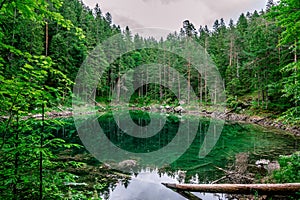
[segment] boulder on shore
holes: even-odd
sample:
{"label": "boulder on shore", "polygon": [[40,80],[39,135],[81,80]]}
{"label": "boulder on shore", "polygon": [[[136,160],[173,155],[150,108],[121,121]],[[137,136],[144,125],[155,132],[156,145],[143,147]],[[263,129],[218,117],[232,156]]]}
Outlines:
{"label": "boulder on shore", "polygon": [[174,111],[178,113],[182,113],[185,112],[184,108],[182,106],[178,106],[174,108]]}

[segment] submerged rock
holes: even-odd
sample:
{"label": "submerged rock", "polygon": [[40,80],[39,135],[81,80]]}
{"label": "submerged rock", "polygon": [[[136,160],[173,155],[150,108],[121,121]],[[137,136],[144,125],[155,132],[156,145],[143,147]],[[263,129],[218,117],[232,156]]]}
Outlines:
{"label": "submerged rock", "polygon": [[130,170],[136,167],[137,167],[137,161],[133,160],[126,160],[119,162],[117,167],[120,169],[125,170]]}

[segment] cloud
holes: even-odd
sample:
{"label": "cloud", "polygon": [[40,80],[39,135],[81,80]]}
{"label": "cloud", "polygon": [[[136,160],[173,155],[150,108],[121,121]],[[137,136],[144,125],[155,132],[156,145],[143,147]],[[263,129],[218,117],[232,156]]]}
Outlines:
{"label": "cloud", "polygon": [[[119,25],[124,29],[127,24],[130,29],[145,27],[159,27],[178,31],[182,26],[182,22],[186,19],[190,20],[195,26],[198,29],[200,25],[207,25],[211,27],[216,19],[224,18],[225,22],[228,23],[231,17],[235,22],[242,12],[253,12],[255,9],[260,10],[264,8],[267,0],[125,0],[101,0],[100,6],[103,12],[109,12],[112,14],[113,22]],[[82,0],[90,6],[94,6],[100,0]]]}
{"label": "cloud", "polygon": [[[167,4],[174,3],[180,1],[184,1],[182,0],[158,0],[159,1],[163,4]],[[150,2],[157,1],[157,0],[141,0],[147,3]]]}
{"label": "cloud", "polygon": [[128,16],[123,15],[119,14],[116,14],[116,12],[113,16],[113,22],[116,24],[120,25],[121,27],[125,27],[127,26],[131,28],[129,29],[135,29],[145,27],[142,24],[137,21],[133,19]]}
{"label": "cloud", "polygon": [[261,0],[228,0],[224,1],[210,0],[206,0],[202,2],[211,10],[217,13],[218,13],[219,18],[235,18],[235,17],[243,12],[253,12],[253,8],[258,7],[263,8],[265,4],[265,2]]}

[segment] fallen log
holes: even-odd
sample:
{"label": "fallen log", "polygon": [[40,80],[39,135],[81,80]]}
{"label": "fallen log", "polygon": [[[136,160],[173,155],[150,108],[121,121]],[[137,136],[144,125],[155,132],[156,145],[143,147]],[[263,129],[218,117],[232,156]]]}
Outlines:
{"label": "fallen log", "polygon": [[184,191],[197,192],[217,193],[238,194],[253,194],[257,193],[261,195],[262,194],[295,194],[296,192],[300,192],[300,183],[296,183],[276,184],[181,184],[165,183],[161,183],[166,187],[171,189],[175,189]]}

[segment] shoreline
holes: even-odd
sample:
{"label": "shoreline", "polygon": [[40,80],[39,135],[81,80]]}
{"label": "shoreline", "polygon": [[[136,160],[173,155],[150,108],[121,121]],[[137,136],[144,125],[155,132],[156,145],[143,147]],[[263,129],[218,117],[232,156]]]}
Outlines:
{"label": "shoreline", "polygon": [[[254,124],[262,126],[281,130],[289,132],[295,136],[300,137],[300,126],[293,126],[285,124],[275,119],[271,119],[270,117],[252,116],[244,114],[235,113],[231,111],[227,112],[213,112],[205,110],[199,111],[189,111],[175,112],[174,107],[168,106],[170,107],[169,111],[165,110],[166,109],[162,110],[153,104],[152,106],[142,107],[130,107],[125,109],[134,110],[139,110],[147,112],[154,112],[170,114],[176,114],[198,116],[224,120],[229,121],[245,123]],[[73,115],[72,109],[68,108],[66,110],[58,109],[61,111],[49,111],[45,113],[45,118],[61,118],[72,117]],[[106,108],[101,105],[101,109],[98,109],[97,112],[102,113],[108,112],[112,110],[122,109],[117,107]],[[28,116],[26,116],[22,119],[26,120],[31,118],[40,119],[42,118],[42,114],[31,114]],[[82,115],[92,114],[94,112],[88,111],[90,112],[82,112]],[[6,116],[2,116],[0,119],[4,120],[9,118]]]}

